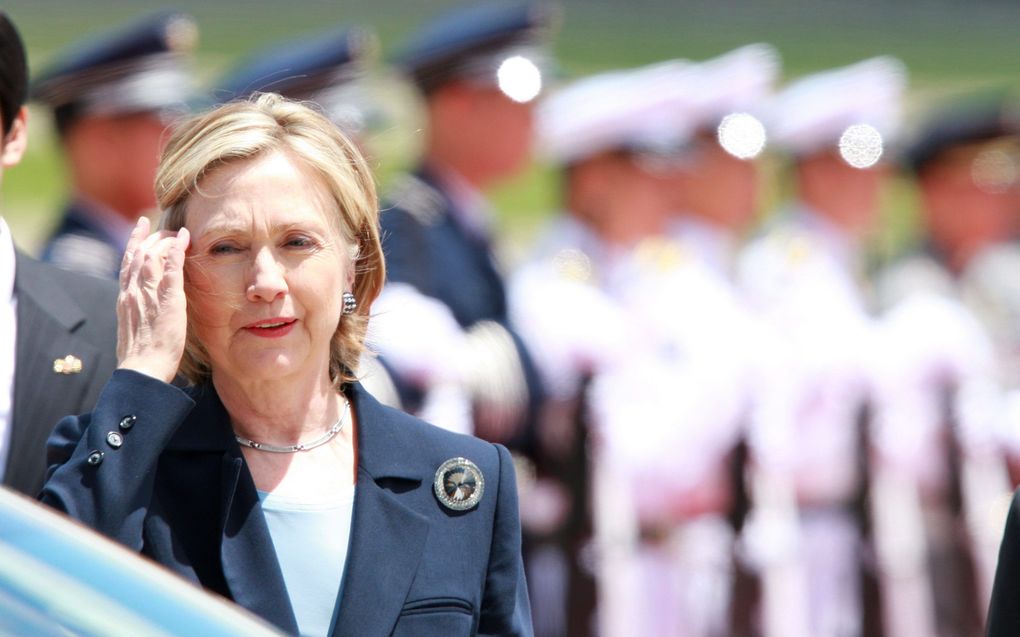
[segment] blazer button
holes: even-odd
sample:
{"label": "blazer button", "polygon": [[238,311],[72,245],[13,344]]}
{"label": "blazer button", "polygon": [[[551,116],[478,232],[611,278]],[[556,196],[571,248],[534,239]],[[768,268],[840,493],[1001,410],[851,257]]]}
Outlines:
{"label": "blazer button", "polygon": [[136,415],[128,415],[123,417],[119,424],[120,429],[125,430],[125,431],[131,429],[134,425],[137,419]]}
{"label": "blazer button", "polygon": [[96,450],[92,450],[87,457],[87,462],[89,465],[96,466],[100,465],[103,462],[104,454],[102,451]]}
{"label": "blazer button", "polygon": [[110,431],[106,436],[106,440],[110,447],[114,449],[118,449],[122,446],[123,442],[123,436],[119,433],[114,431]]}

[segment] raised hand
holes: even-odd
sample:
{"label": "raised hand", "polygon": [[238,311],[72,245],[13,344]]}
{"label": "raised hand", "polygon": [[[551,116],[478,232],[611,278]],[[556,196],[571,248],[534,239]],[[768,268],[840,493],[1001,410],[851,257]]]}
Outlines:
{"label": "raised hand", "polygon": [[184,227],[176,233],[164,230],[149,235],[150,221],[142,216],[133,230],[124,255],[120,275],[120,291],[118,299],[118,342],[117,346],[118,368],[129,369],[169,382],[175,377],[184,349],[187,331],[187,314],[183,270],[186,251],[190,241],[189,231]]}

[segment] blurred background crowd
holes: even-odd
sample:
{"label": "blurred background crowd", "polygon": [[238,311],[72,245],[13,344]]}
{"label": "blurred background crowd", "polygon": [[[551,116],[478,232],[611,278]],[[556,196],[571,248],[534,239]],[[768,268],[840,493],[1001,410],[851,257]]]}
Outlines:
{"label": "blurred background crowd", "polygon": [[450,2],[178,2],[170,12],[148,2],[14,2],[5,7],[23,32],[33,73],[30,150],[4,186],[3,214],[22,248],[68,269],[114,278],[133,219],[153,212],[152,181],[163,131],[180,114],[265,90],[316,103],[369,154],[380,184],[388,284],[373,313],[370,335],[378,355],[362,371],[378,395],[441,426],[509,445],[517,458],[525,552],[536,635],[968,636],[981,634],[1005,515],[1020,473],[1020,119],[1011,91],[1018,85],[1013,31],[1020,9],[1007,2],[762,2],[569,1],[558,4],[457,4]]}

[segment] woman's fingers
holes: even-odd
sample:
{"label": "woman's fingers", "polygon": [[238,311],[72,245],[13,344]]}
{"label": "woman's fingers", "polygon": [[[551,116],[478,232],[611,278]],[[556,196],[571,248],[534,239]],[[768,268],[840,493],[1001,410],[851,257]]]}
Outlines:
{"label": "woman's fingers", "polygon": [[186,299],[183,288],[183,271],[186,251],[190,242],[190,235],[186,229],[174,232],[164,230],[141,238],[143,223],[139,225],[131,240],[132,256],[125,259],[126,272],[122,272],[122,284],[118,314],[119,320],[118,355],[120,367],[139,371],[168,381],[173,378],[185,345],[187,324]]}
{"label": "woman's fingers", "polygon": [[150,236],[142,246],[144,254],[144,260],[142,264],[140,282],[148,289],[155,289],[163,283],[167,261],[171,251],[176,244],[176,234],[168,231],[161,231]]}
{"label": "woman's fingers", "polygon": [[190,243],[190,232],[185,228],[181,228],[175,237],[171,237],[167,252],[164,268],[164,281],[167,287],[173,289],[179,289],[183,290],[183,271],[185,260],[186,251]]}
{"label": "woman's fingers", "polygon": [[153,245],[160,237],[160,233],[154,233],[145,237],[141,242],[136,245],[130,260],[128,278],[126,285],[129,287],[140,283],[139,279]]}
{"label": "woman's fingers", "polygon": [[162,279],[165,263],[173,246],[177,243],[176,233],[167,230],[163,230],[150,235],[137,244],[130,260],[130,267],[122,287],[134,285],[149,288],[156,288]]}
{"label": "woman's fingers", "polygon": [[143,216],[139,218],[129,237],[123,258],[119,277],[120,281],[120,285],[122,289],[128,284],[136,249],[149,234],[150,222],[148,218]]}

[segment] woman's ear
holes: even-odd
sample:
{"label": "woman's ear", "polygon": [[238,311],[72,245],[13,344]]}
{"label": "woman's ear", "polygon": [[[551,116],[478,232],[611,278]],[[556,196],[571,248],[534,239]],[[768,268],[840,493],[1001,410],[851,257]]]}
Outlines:
{"label": "woman's ear", "polygon": [[23,105],[19,110],[12,123],[11,129],[3,140],[3,145],[0,151],[0,164],[5,169],[15,166],[19,163],[27,147],[28,133],[27,129],[28,111]]}

